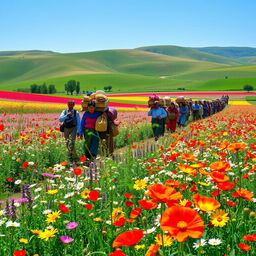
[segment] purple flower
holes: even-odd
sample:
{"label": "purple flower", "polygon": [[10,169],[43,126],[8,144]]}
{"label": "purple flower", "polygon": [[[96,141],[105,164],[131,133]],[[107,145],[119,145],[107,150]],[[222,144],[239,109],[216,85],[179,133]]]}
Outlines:
{"label": "purple flower", "polygon": [[51,178],[55,178],[55,175],[48,173],[42,173],[41,175],[45,177]]}
{"label": "purple flower", "polygon": [[71,230],[74,229],[78,226],[78,223],[74,222],[71,222],[67,224],[66,228]]}
{"label": "purple flower", "polygon": [[28,199],[26,198],[23,198],[15,200],[19,203],[22,203],[28,201]]}
{"label": "purple flower", "polygon": [[62,243],[66,244],[71,243],[74,239],[68,236],[61,236],[60,239]]}

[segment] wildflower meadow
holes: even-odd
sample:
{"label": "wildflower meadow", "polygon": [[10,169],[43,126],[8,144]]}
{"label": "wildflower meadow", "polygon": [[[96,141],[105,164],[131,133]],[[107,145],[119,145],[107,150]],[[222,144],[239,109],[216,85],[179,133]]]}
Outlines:
{"label": "wildflower meadow", "polygon": [[0,255],[29,256],[107,255],[112,256],[147,256],[188,255],[225,256],[256,255],[256,199],[255,195],[256,155],[256,106],[227,106],[224,110],[205,119],[190,123],[184,128],[178,129],[176,133],[167,133],[157,141],[152,140],[151,122],[146,112],[119,112],[118,118],[120,133],[115,139],[116,152],[110,159],[102,154],[88,166],[82,150],[82,142],[79,138],[75,144],[79,160],[76,166],[68,162],[64,139],[59,131],[59,110],[46,112],[20,113],[2,111],[0,119],[0,182],[1,186],[0,211]]}

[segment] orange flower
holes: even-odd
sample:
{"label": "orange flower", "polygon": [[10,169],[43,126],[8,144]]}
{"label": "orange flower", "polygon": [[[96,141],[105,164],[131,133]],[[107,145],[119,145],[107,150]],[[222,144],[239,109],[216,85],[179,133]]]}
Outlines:
{"label": "orange flower", "polygon": [[229,142],[227,141],[222,142],[219,146],[219,149],[224,150],[225,148],[226,150],[229,145]]}
{"label": "orange flower", "polygon": [[182,195],[180,192],[174,191],[176,190],[172,187],[170,187],[160,184],[152,184],[154,185],[149,185],[147,188],[148,190],[149,191],[144,194],[156,199],[157,201],[168,202],[175,202],[181,199],[182,199]]}
{"label": "orange flower", "polygon": [[155,256],[159,249],[160,245],[158,244],[151,244],[148,249],[148,250],[145,255],[146,256]]}
{"label": "orange flower", "polygon": [[252,234],[254,235],[243,235],[245,236],[241,239],[248,241],[256,241],[256,234]]}
{"label": "orange flower", "polygon": [[138,202],[142,208],[149,210],[149,209],[153,209],[157,208],[158,204],[156,202],[158,201],[154,199],[149,199],[151,200],[138,200]]}
{"label": "orange flower", "polygon": [[173,206],[169,208],[168,208],[163,214],[160,221],[160,225],[163,231],[168,231],[170,235],[174,237],[178,242],[182,242],[186,240],[188,236],[194,238],[200,238],[202,235],[204,231],[204,223],[202,219],[196,210],[187,207],[179,206]]}
{"label": "orange flower", "polygon": [[66,161],[62,161],[64,162],[60,162],[60,165],[65,166],[69,163]]}
{"label": "orange flower", "polygon": [[144,235],[143,230],[134,230],[130,231],[127,231],[122,233],[117,236],[112,245],[112,247],[128,246],[131,246],[136,244],[142,239]]}
{"label": "orange flower", "polygon": [[248,144],[246,144],[242,142],[243,143],[233,143],[228,146],[227,149],[232,152],[236,152],[240,150],[240,151],[244,151],[247,145]]}
{"label": "orange flower", "polygon": [[211,178],[212,176],[212,181],[217,183],[224,182],[228,181],[229,179],[229,177],[225,175],[215,171],[214,171],[210,173]]}
{"label": "orange flower", "polygon": [[247,200],[250,201],[252,201],[252,198],[254,194],[251,192],[243,188],[239,189],[236,189],[236,193],[233,193],[232,196],[235,197],[242,197]]}
{"label": "orange flower", "polygon": [[133,208],[130,214],[130,218],[134,219],[138,217],[140,214],[142,210],[140,209],[142,208],[136,207],[134,210]]}
{"label": "orange flower", "polygon": [[218,201],[213,198],[209,197],[201,197],[201,195],[200,194],[196,194],[192,197],[194,201],[196,207],[202,210],[202,211],[209,212],[213,211],[220,207],[221,205]]}
{"label": "orange flower", "polygon": [[176,166],[182,171],[193,176],[196,176],[196,169],[193,167],[189,165],[185,164],[180,164]]}
{"label": "orange flower", "polygon": [[181,159],[184,160],[192,161],[192,162],[196,161],[195,156],[191,154],[187,153],[186,153],[182,154],[182,155]]}
{"label": "orange flower", "polygon": [[166,180],[165,184],[171,186],[175,187],[175,188],[179,187],[180,183],[179,181],[169,179],[167,180]]}
{"label": "orange flower", "polygon": [[234,186],[235,184],[232,182],[221,182],[223,183],[218,183],[217,186],[220,190],[227,191],[231,190]]}
{"label": "orange flower", "polygon": [[224,172],[226,172],[231,169],[230,164],[227,162],[219,161],[221,162],[214,162],[210,164],[210,168],[215,171]]}

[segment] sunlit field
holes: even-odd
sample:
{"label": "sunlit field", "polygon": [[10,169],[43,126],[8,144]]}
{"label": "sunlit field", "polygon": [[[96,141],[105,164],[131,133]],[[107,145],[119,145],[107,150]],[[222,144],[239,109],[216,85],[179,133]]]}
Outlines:
{"label": "sunlit field", "polygon": [[96,162],[88,167],[85,165],[80,140],[77,141],[77,151],[80,161],[75,169],[67,160],[64,140],[59,130],[58,113],[1,114],[0,129],[0,141],[1,145],[0,156],[2,197],[0,215],[0,255],[146,255],[254,255],[256,235],[255,217],[256,125],[256,106],[230,106],[207,119],[191,123],[184,129],[174,134],[167,133],[157,143],[147,139],[152,136],[150,121],[145,112],[119,113],[120,133],[115,142],[117,147],[126,147],[116,151],[113,160],[100,155]]}

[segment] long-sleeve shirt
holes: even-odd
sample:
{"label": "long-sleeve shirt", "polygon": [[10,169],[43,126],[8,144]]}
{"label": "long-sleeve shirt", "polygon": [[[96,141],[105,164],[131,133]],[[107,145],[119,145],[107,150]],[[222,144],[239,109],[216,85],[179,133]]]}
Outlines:
{"label": "long-sleeve shirt", "polygon": [[159,115],[161,119],[167,117],[167,113],[163,108],[159,107],[157,108],[153,108],[148,111],[148,116],[152,116],[152,118],[157,118]]}
{"label": "long-sleeve shirt", "polygon": [[96,111],[93,113],[91,113],[88,111],[84,113],[79,127],[78,129],[78,133],[81,134],[83,134],[85,128],[88,128],[95,129],[95,126],[97,118],[103,114],[104,113]]}
{"label": "long-sleeve shirt", "polygon": [[[63,110],[60,116],[59,115],[59,120],[60,122],[64,122],[65,120],[69,118],[70,117],[66,115],[71,112],[74,116],[75,112],[75,111],[73,108],[72,110],[66,109],[68,110]],[[78,111],[76,111],[76,121],[77,127],[80,127],[80,116]]]}

